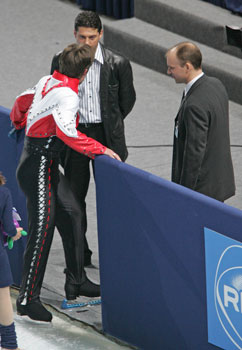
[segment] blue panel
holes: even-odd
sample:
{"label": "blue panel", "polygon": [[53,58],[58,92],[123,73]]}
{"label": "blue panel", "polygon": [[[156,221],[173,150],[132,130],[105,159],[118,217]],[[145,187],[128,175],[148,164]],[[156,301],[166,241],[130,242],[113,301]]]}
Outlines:
{"label": "blue panel", "polygon": [[210,230],[205,227],[206,276],[207,284],[207,289],[208,329],[208,334],[209,342],[222,348],[227,350],[242,349],[242,271],[242,243]]}
{"label": "blue panel", "polygon": [[95,160],[99,241],[100,270],[102,294],[103,325],[104,331],[137,346],[141,349],[154,350],[201,350],[220,349],[208,342],[204,237],[204,226],[241,241],[241,228],[242,212],[210,198],[130,166],[102,156]]}
{"label": "blue panel", "polygon": [[[0,106],[0,149],[2,150],[0,153],[0,171],[2,171],[4,175],[7,179],[7,187],[10,189],[13,201],[13,205],[17,210],[22,220],[21,225],[27,232],[27,213],[24,194],[22,192],[19,188],[16,179],[16,170],[22,150],[23,144],[24,135],[24,131],[19,132],[16,139],[10,138],[8,136],[9,131],[12,129],[10,120],[9,115],[10,111],[5,108]],[[15,285],[20,285],[21,280],[22,268],[23,254],[27,238],[23,237],[23,238],[14,243],[14,247],[11,251],[7,250],[9,258],[14,281]]]}

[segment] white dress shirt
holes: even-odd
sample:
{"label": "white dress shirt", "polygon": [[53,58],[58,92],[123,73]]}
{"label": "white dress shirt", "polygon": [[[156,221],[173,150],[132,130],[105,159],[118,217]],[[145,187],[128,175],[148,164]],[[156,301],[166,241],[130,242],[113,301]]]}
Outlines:
{"label": "white dress shirt", "polygon": [[100,76],[101,66],[104,62],[104,61],[100,44],[98,44],[95,55],[94,61],[88,71],[87,75],[84,80],[79,86],[79,92],[78,90],[79,100],[79,110],[80,118],[79,123],[98,123],[102,122],[101,116],[100,103],[100,97],[99,93],[100,89]]}

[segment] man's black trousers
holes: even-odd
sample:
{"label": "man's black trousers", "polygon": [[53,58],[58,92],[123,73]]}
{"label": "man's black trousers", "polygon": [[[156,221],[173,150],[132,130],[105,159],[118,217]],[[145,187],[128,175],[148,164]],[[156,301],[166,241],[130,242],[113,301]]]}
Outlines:
{"label": "man's black trousers", "polygon": [[[88,244],[86,237],[87,225],[86,202],[86,197],[89,185],[90,179],[90,161],[91,159],[69,148],[68,148],[63,166],[64,166],[65,170],[65,177],[69,180],[70,186],[72,191],[75,196],[78,203],[81,211],[84,215],[82,228],[84,231],[84,259],[85,265],[91,264],[91,259],[92,251],[89,249]],[[103,126],[102,122],[99,124],[95,124],[93,125],[87,124],[87,127],[81,124],[76,128],[81,132],[105,145],[106,143]],[[93,160],[92,165],[93,167]]]}

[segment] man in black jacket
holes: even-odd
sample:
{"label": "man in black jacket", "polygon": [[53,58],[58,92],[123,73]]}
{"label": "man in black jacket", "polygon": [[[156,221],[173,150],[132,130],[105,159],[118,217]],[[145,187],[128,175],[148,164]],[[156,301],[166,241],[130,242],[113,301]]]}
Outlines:
{"label": "man in black jacket", "polygon": [[[79,107],[80,120],[77,129],[88,136],[93,138],[105,145],[109,147],[120,156],[124,162],[128,155],[125,141],[124,126],[124,119],[132,109],[136,100],[136,96],[133,84],[133,77],[131,65],[127,59],[107,49],[100,43],[103,33],[101,20],[96,12],[86,11],[80,13],[75,20],[75,26],[74,33],[77,43],[84,43],[96,49],[95,59],[89,70],[85,80],[79,87],[80,104]],[[87,228],[86,209],[86,205],[85,200],[88,189],[90,178],[90,165],[89,158],[79,154],[68,148],[64,162],[65,174],[70,183],[71,188],[76,197],[81,209],[85,213],[83,222],[85,233]],[[85,237],[85,248],[84,265],[87,266],[91,264],[91,253]],[[55,70],[59,68],[59,53],[52,59],[51,73]]]}
{"label": "man in black jacket", "polygon": [[166,55],[168,70],[168,74],[172,76],[177,83],[186,83],[181,104],[175,120],[172,172],[172,181],[223,202],[235,194],[235,186],[233,168],[230,147],[229,124],[228,99],[227,93],[223,85],[218,79],[206,76],[203,72],[201,67],[202,57],[200,50],[196,45],[188,42],[183,42],[169,49]]}

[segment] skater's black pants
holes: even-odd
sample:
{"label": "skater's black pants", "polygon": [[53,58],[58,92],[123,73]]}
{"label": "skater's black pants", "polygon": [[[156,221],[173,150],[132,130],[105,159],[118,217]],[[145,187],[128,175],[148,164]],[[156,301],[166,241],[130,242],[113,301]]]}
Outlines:
{"label": "skater's black pants", "polygon": [[[59,154],[62,147],[62,142],[55,137],[53,138],[39,139],[26,137],[24,148],[17,171],[17,178],[20,186],[26,196],[28,215],[28,238],[24,256],[22,283],[20,289],[19,300],[24,304],[35,300],[39,297],[56,223],[63,241],[67,267],[77,280],[78,284],[83,276],[83,235],[80,235],[82,222],[82,214],[78,205],[75,205],[75,200],[65,179],[62,174],[58,193],[59,172],[58,168],[59,160]],[[77,230],[78,225],[78,235],[74,234]]]}

